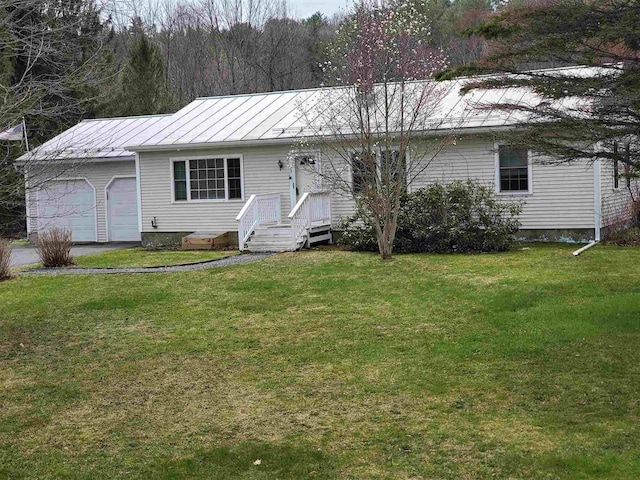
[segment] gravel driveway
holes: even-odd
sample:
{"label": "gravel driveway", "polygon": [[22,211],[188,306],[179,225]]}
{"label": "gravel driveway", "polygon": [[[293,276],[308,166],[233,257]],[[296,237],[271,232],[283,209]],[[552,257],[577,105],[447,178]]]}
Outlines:
{"label": "gravel driveway", "polygon": [[[72,247],[71,254],[75,257],[99,253],[131,247],[140,245],[138,243],[110,243],[106,244],[95,244],[77,245]],[[12,250],[11,267],[17,267],[39,263],[39,259],[35,247],[30,245],[13,246]]]}

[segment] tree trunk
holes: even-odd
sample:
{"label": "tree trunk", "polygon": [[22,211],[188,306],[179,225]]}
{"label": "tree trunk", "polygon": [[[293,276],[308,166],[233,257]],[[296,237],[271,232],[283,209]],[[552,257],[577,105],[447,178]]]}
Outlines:
{"label": "tree trunk", "polygon": [[378,240],[379,252],[382,260],[387,260],[391,259],[393,246],[390,244],[388,236],[383,233],[383,236]]}
{"label": "tree trunk", "polygon": [[394,222],[392,218],[387,217],[384,222],[383,227],[379,230],[378,241],[379,252],[382,260],[386,260],[391,259],[393,250],[393,244],[395,236],[396,224],[398,222]]}

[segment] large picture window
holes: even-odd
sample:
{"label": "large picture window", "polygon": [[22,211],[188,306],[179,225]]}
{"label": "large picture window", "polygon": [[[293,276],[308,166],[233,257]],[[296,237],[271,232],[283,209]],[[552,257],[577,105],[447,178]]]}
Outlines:
{"label": "large picture window", "polygon": [[219,157],[215,158],[196,159],[173,162],[173,175],[174,201],[201,200],[225,200],[242,199],[242,176],[241,159],[237,157]]}
{"label": "large picture window", "polygon": [[531,184],[529,158],[529,154],[527,149],[502,145],[498,146],[499,191],[504,192],[530,192],[531,188]]}

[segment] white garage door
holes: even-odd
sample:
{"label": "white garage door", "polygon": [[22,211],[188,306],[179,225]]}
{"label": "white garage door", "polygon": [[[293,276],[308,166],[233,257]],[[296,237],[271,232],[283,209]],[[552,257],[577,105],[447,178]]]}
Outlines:
{"label": "white garage door", "polygon": [[109,237],[109,241],[140,241],[141,238],[138,223],[137,194],[136,183],[135,178],[116,178],[111,182],[107,188],[107,208]]}
{"label": "white garage door", "polygon": [[93,187],[85,180],[64,180],[54,181],[45,189],[38,192],[37,197],[38,231],[44,231],[54,227],[58,227],[71,231],[73,241],[79,242],[86,241],[96,241],[96,226],[95,193]]}

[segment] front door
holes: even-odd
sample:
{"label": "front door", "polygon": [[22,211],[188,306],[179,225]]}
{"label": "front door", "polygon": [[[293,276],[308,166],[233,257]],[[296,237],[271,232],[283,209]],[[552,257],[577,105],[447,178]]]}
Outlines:
{"label": "front door", "polygon": [[318,171],[318,163],[315,156],[304,154],[295,157],[295,177],[296,199],[298,199],[306,192],[315,192],[319,190],[318,186],[319,182]]}

